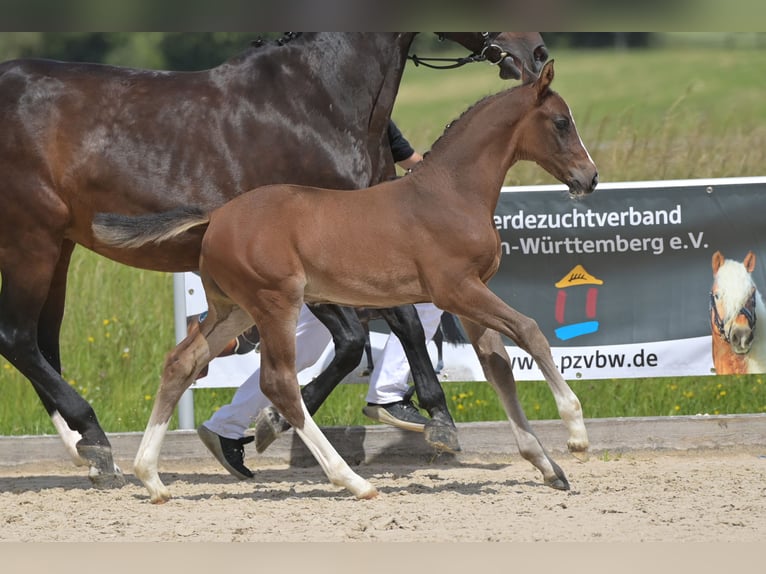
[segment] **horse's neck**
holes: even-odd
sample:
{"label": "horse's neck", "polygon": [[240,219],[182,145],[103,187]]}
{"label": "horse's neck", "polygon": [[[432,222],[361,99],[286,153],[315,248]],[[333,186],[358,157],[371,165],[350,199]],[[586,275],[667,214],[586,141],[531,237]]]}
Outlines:
{"label": "horse's neck", "polygon": [[739,355],[733,352],[729,343],[722,338],[714,327],[712,335],[712,352],[713,362],[715,369],[718,374],[744,374],[748,372],[748,362],[747,355]]}
{"label": "horse's neck", "polygon": [[285,74],[290,70],[291,63],[299,61],[308,65],[311,71],[311,78],[305,78],[306,82],[334,80],[345,84],[350,92],[360,85],[367,87],[382,79],[395,82],[397,89],[406,61],[407,52],[416,34],[412,33],[351,33],[321,32],[303,34],[282,45],[270,44],[251,48],[220,66],[238,69],[259,83],[264,81],[263,70],[267,69],[270,75]]}
{"label": "horse's neck", "polygon": [[459,192],[470,189],[473,197],[480,198],[483,205],[494,213],[505,176],[510,168],[517,160],[516,154],[518,141],[517,128],[527,109],[521,105],[522,98],[515,95],[516,89],[486,98],[464,113],[435,144],[428,162],[424,162],[424,168],[430,165],[429,169],[449,174],[450,185]]}
{"label": "horse's neck", "polygon": [[[254,48],[241,58],[230,62],[232,68],[221,72],[244,84],[243,93],[256,93],[262,89],[262,83],[275,74],[290,77],[295,89],[302,87],[316,94],[317,105],[326,106],[314,111],[333,118],[335,124],[351,131],[345,141],[353,142],[355,138],[363,139],[367,151],[361,154],[369,159],[369,170],[363,174],[354,173],[354,181],[344,182],[344,186],[363,187],[374,184],[395,174],[394,165],[386,141],[386,130],[404,70],[408,51],[416,33],[330,33],[324,32],[303,35],[282,46],[272,45]],[[338,153],[350,157],[352,150],[339,149]]]}

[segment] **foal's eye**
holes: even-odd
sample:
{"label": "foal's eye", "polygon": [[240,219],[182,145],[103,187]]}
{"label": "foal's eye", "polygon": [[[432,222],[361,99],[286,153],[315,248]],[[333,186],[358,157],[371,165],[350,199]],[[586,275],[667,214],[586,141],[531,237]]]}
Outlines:
{"label": "foal's eye", "polygon": [[558,118],[554,119],[554,124],[557,129],[561,131],[565,131],[569,127],[570,123],[568,118],[563,116]]}

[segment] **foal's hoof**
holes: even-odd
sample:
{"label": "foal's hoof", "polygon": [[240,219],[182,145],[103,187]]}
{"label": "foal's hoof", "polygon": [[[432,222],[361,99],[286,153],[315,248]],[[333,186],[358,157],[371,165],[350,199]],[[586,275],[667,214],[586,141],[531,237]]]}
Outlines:
{"label": "foal's hoof", "polygon": [[589,458],[589,442],[587,436],[584,432],[578,437],[570,437],[567,443],[568,451],[576,458],[582,462],[586,462]]}
{"label": "foal's hoof", "polygon": [[554,476],[545,479],[544,483],[553,489],[565,491],[570,490],[570,485],[563,470],[553,461],[551,460]]}
{"label": "foal's hoof", "polygon": [[433,419],[425,424],[424,435],[426,442],[439,452],[458,453],[461,449],[458,439],[458,433],[455,427]]}
{"label": "foal's hoof", "polygon": [[255,446],[258,453],[264,452],[268,447],[272,443],[278,438],[278,436],[290,428],[290,424],[285,420],[272,405],[263,409],[255,419],[253,432],[255,439]]}
{"label": "foal's hoof", "polygon": [[589,458],[589,452],[586,448],[586,450],[581,450],[581,451],[570,449],[569,451],[572,456],[581,462],[588,462]]}
{"label": "foal's hoof", "polygon": [[545,481],[545,485],[557,490],[566,491],[570,490],[570,486],[568,480],[564,477],[557,477],[553,479]]}
{"label": "foal's hoof", "polygon": [[78,444],[76,448],[79,455],[88,461],[90,466],[89,477],[94,487],[100,489],[109,489],[120,488],[126,485],[126,480],[120,468],[114,464],[111,448],[107,446],[97,445],[80,445]]}

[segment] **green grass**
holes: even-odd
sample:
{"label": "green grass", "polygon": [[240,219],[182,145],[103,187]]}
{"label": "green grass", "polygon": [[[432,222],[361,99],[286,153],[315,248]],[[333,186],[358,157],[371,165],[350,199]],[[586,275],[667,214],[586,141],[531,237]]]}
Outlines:
{"label": "green grass", "polygon": [[[671,50],[624,51],[554,51],[556,70],[555,88],[569,101],[583,139],[599,167],[601,181],[616,181],[765,175],[766,145],[765,50],[675,47]],[[68,302],[62,336],[63,377],[93,405],[104,428],[110,432],[144,430],[160,378],[164,355],[173,345],[172,276],[129,268],[77,249],[70,272]],[[737,377],[714,377],[570,382],[584,407],[586,417],[609,417],[766,412],[766,392],[761,375]],[[477,64],[459,70],[435,71],[408,65],[394,112],[395,119],[418,150],[427,150],[448,124],[476,100],[506,86],[486,64]],[[51,433],[55,431],[30,384],[4,359],[0,359],[0,381],[4,395],[0,405],[0,435]],[[488,383],[446,383],[444,388],[457,421],[502,420],[506,418]],[[341,385],[316,415],[320,425],[369,424],[361,414],[366,388],[362,385]],[[521,382],[518,391],[529,418],[547,419],[558,418],[551,396],[545,383]],[[231,399],[233,389],[195,390],[195,419],[200,422]],[[538,166],[521,164],[509,171],[507,184],[551,183]]]}

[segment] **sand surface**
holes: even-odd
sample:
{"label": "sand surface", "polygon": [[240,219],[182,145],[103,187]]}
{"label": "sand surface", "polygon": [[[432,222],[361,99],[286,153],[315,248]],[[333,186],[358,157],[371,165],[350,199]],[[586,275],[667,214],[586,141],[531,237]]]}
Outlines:
{"label": "sand surface", "polygon": [[83,471],[65,463],[0,468],[0,541],[73,542],[112,541],[259,541],[282,542],[335,541],[606,541],[718,541],[754,542],[766,540],[766,447],[762,450],[671,452],[632,452],[619,455],[595,454],[586,463],[565,457],[557,459],[567,474],[573,489],[565,493],[545,487],[537,470],[516,456],[504,460],[438,463],[429,466],[368,464],[354,469],[376,486],[381,494],[374,500],[357,500],[345,491],[328,483],[319,467],[303,468],[275,465],[256,467],[256,479],[239,483],[211,461],[169,462],[161,465],[161,476],[175,497],[163,505],[152,505],[143,486],[124,465],[129,483],[121,489],[106,491],[92,489]]}

